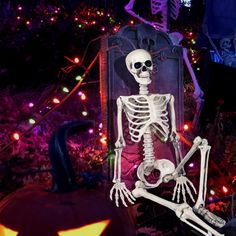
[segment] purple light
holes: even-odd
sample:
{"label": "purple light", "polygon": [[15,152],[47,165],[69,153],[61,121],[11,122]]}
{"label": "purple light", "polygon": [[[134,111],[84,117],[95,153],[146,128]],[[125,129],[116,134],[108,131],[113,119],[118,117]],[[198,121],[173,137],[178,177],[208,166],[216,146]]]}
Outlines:
{"label": "purple light", "polygon": [[135,164],[134,167],[135,170],[137,168],[137,164]]}
{"label": "purple light", "polygon": [[213,197],[209,197],[209,201],[213,201]]}
{"label": "purple light", "polygon": [[27,105],[31,108],[34,107],[34,103],[31,102]]}
{"label": "purple light", "polygon": [[103,125],[101,122],[99,125],[99,129],[102,129]]}
{"label": "purple light", "polygon": [[92,134],[93,134],[94,130],[93,129],[89,129],[89,133]]}
{"label": "purple light", "polygon": [[194,166],[194,163],[190,163],[189,166],[191,168],[195,167]]}

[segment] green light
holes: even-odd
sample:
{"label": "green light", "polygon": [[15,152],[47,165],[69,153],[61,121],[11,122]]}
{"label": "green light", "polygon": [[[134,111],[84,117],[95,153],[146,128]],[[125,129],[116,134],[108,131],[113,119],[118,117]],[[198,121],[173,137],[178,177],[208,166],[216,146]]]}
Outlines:
{"label": "green light", "polygon": [[83,79],[82,78],[79,74],[78,76],[76,76],[75,80],[79,81]]}
{"label": "green light", "polygon": [[32,118],[30,118],[29,121],[30,124],[35,124],[37,122]]}
{"label": "green light", "polygon": [[68,93],[69,93],[69,89],[67,87],[63,87],[62,91],[63,89],[63,92]]}

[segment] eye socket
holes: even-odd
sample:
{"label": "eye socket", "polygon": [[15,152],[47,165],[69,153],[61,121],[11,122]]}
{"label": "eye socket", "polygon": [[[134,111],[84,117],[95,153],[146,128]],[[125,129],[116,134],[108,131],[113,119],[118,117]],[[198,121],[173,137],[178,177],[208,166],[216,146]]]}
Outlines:
{"label": "eye socket", "polygon": [[150,60],[146,60],[148,61],[145,61],[145,65],[148,67],[151,67],[152,66],[152,62]]}
{"label": "eye socket", "polygon": [[141,68],[142,64],[141,62],[138,62],[134,63],[135,70],[136,69],[137,69]]}

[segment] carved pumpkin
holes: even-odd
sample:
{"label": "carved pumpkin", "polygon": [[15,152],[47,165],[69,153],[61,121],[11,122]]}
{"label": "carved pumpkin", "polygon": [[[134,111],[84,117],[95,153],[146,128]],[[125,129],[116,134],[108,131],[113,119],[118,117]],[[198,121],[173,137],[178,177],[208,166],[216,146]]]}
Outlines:
{"label": "carved pumpkin", "polygon": [[0,236],[94,236],[130,236],[135,235],[135,228],[127,209],[120,209],[115,207],[108,198],[109,194],[105,189],[101,187],[96,189],[79,188],[75,180],[75,175],[66,144],[66,140],[68,136],[73,134],[77,130],[82,131],[89,127],[92,123],[91,121],[79,121],[66,124],[59,128],[53,135],[49,145],[49,156],[53,171],[53,183],[52,192],[47,191],[41,186],[35,185],[27,186],[18,190],[7,197],[0,202]]}
{"label": "carved pumpkin", "polygon": [[[80,189],[76,191],[68,193],[56,193],[46,192],[42,186],[31,185],[18,190],[4,199],[0,203],[0,223],[2,226],[0,229],[4,227],[8,229],[8,231],[4,230],[4,236],[85,236],[131,236],[135,235],[135,228],[128,211],[125,209],[116,208],[108,199],[108,192],[103,189]],[[14,231],[19,233],[14,235]]]}

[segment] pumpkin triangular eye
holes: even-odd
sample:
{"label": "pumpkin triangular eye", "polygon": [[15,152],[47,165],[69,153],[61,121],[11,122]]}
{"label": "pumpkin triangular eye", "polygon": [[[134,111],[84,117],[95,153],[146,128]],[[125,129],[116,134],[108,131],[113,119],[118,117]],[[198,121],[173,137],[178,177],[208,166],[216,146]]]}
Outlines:
{"label": "pumpkin triangular eye", "polygon": [[59,236],[100,236],[102,233],[106,228],[109,225],[110,221],[110,220],[105,220],[103,221],[91,224],[75,229],[68,230],[64,231],[60,231],[58,232]]}
{"label": "pumpkin triangular eye", "polygon": [[12,230],[8,228],[7,228],[4,226],[0,224],[0,235],[3,236],[17,236],[18,232]]}

